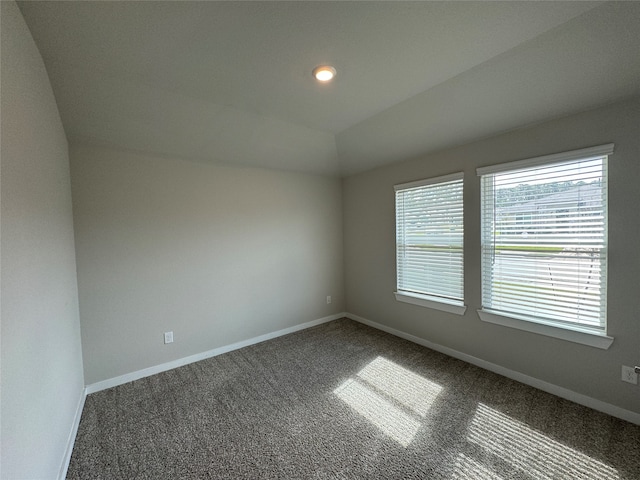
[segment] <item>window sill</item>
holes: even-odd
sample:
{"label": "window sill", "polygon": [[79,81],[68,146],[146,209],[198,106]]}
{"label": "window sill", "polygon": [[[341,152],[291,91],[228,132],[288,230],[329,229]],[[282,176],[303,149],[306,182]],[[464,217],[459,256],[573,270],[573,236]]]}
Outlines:
{"label": "window sill", "polygon": [[399,292],[394,292],[397,301],[439,310],[459,315],[463,315],[467,307],[462,302],[446,301],[437,297],[432,297],[424,295],[418,295]]}
{"label": "window sill", "polygon": [[545,324],[522,320],[512,317],[499,314],[486,310],[478,310],[478,315],[482,321],[543,335],[598,348],[603,349],[608,349],[613,342],[614,338],[605,335],[592,332],[573,330]]}

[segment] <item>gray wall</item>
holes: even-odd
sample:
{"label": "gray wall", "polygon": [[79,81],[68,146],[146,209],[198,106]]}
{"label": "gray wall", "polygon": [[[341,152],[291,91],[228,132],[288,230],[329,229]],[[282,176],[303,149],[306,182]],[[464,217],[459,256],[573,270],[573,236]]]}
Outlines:
{"label": "gray wall", "polygon": [[[540,124],[474,143],[346,178],[343,192],[344,210],[346,307],[348,312],[536,378],[635,412],[640,412],[640,387],[621,382],[621,365],[637,365],[640,361],[640,293],[638,289],[640,274],[640,256],[638,252],[640,233],[640,128],[640,100],[631,101]],[[475,171],[477,167],[602,144],[615,141],[615,152],[609,159],[609,199],[608,332],[616,339],[608,351],[482,322],[475,311],[481,307],[479,181]],[[394,184],[465,171],[465,297],[468,308],[464,317],[397,302],[392,294],[395,289],[395,251]]]}
{"label": "gray wall", "polygon": [[[85,376],[86,385],[331,315],[343,311],[342,199],[339,179],[258,169],[226,167],[81,146],[70,149]],[[174,331],[175,343],[163,345],[164,331]],[[325,302],[328,294],[334,298],[330,306]]]}
{"label": "gray wall", "polygon": [[1,285],[2,318],[1,327],[1,478],[12,479],[39,478],[56,478],[63,462],[76,411],[82,395],[83,382],[68,154],[66,140],[44,64],[15,3],[2,1],[1,5],[2,29],[1,74],[1,125],[2,129],[1,202],[2,262]]}

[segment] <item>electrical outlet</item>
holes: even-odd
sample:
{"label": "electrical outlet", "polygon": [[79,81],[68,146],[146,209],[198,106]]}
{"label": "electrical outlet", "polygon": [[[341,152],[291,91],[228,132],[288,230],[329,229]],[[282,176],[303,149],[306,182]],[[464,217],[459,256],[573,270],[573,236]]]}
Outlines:
{"label": "electrical outlet", "polygon": [[171,331],[169,332],[165,332],[164,335],[164,343],[167,344],[172,343],[173,341],[173,332]]}
{"label": "electrical outlet", "polygon": [[626,366],[622,365],[622,380],[629,383],[637,385],[638,383],[638,374],[634,371],[634,367]]}
{"label": "electrical outlet", "polygon": [[332,299],[331,296],[327,296],[326,298],[326,302],[327,304],[331,304],[332,303]]}

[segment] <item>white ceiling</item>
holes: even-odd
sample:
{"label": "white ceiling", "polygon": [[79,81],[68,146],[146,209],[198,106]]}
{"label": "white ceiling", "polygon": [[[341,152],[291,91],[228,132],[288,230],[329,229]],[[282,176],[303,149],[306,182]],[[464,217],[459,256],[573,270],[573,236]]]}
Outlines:
{"label": "white ceiling", "polygon": [[[212,2],[83,2],[28,1],[19,4],[44,59],[70,142],[91,143],[196,160],[336,175],[352,174],[553,117],[580,111],[640,93],[640,2]],[[332,84],[320,84],[311,78],[312,68],[327,62],[339,71]]]}

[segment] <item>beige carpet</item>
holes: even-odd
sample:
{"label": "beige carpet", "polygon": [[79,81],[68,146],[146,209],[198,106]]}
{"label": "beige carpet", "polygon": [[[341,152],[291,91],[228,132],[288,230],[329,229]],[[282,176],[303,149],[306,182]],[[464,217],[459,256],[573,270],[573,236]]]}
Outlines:
{"label": "beige carpet", "polygon": [[223,478],[270,479],[529,479],[640,479],[640,427],[588,409],[347,319],[343,319],[90,395],[86,401],[68,473],[69,479],[186,479]]}

